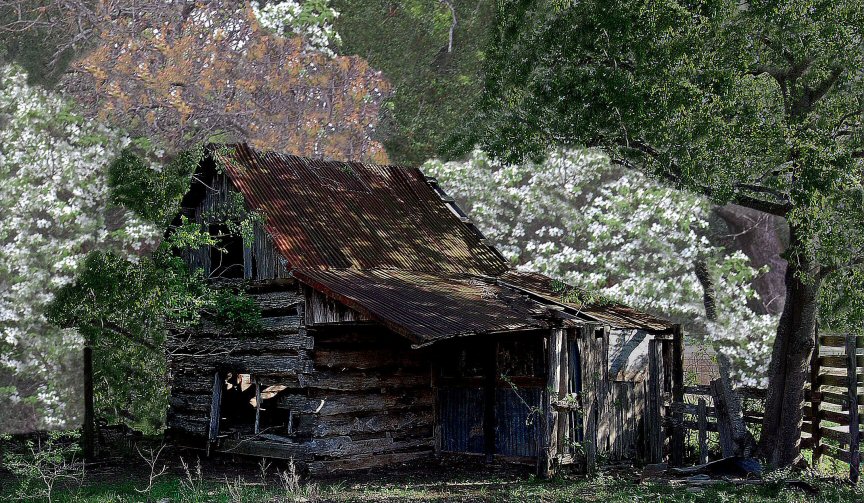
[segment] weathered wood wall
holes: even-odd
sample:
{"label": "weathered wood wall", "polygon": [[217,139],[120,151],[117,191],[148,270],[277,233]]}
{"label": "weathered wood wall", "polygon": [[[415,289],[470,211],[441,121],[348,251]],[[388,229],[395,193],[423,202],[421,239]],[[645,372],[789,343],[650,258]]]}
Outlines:
{"label": "weathered wood wall", "polygon": [[428,457],[433,453],[434,400],[431,384],[431,358],[426,350],[412,350],[408,341],[377,324],[306,325],[303,311],[308,300],[294,286],[274,292],[251,292],[265,310],[264,324],[269,327],[266,333],[246,335],[199,333],[192,336],[185,348],[171,357],[172,392],[168,423],[170,437],[194,447],[206,446],[213,392],[214,372],[250,373],[264,385],[286,386],[276,400],[279,417],[288,417],[289,433],[221,437],[211,448],[220,452],[287,459],[292,458],[308,467],[312,474],[359,469]]}

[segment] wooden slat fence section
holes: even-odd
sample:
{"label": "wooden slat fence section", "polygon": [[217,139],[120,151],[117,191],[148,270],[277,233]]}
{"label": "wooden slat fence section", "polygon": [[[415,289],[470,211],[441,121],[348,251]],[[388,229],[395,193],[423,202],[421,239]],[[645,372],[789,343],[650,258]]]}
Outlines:
{"label": "wooden slat fence section", "polygon": [[811,389],[808,394],[809,406],[805,406],[805,431],[810,434],[809,442],[813,449],[813,460],[816,465],[822,456],[827,456],[850,464],[850,481],[857,483],[860,471],[860,426],[862,419],[859,409],[863,397],[859,390],[864,380],[864,356],[857,351],[864,346],[864,337],[849,335],[818,335],[811,364]]}

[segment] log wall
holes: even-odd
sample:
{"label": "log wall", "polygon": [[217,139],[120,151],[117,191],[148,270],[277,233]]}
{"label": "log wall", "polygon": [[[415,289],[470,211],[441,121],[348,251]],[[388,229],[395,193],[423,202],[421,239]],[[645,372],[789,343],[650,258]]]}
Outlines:
{"label": "log wall", "polygon": [[288,459],[292,458],[306,466],[312,474],[361,469],[427,457],[433,453],[434,397],[431,385],[431,358],[428,351],[411,349],[408,341],[383,327],[373,324],[307,325],[304,311],[307,300],[296,285],[283,285],[279,290],[269,291],[264,287],[250,293],[261,307],[265,329],[261,333],[248,335],[220,334],[206,326],[194,334],[175,337],[170,360],[172,390],[168,420],[168,436],[176,443],[199,448],[207,446],[215,372],[250,373],[262,389],[272,386],[284,387],[274,401],[277,410],[268,412],[284,419],[286,428],[274,433],[262,428],[257,435],[222,431],[210,449],[227,453]]}

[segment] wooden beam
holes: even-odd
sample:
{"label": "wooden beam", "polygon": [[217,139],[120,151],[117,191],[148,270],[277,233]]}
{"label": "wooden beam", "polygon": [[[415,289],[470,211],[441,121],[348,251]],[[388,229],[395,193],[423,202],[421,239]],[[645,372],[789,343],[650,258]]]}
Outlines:
{"label": "wooden beam", "polygon": [[698,438],[699,448],[699,464],[706,464],[708,460],[707,429],[706,404],[705,400],[703,398],[699,398],[697,409]]}
{"label": "wooden beam", "polygon": [[[672,372],[672,398],[673,402],[683,403],[684,399],[684,381],[683,358],[684,345],[683,340],[683,332],[680,324],[676,324],[673,330],[672,351],[672,360],[671,364]],[[683,463],[683,455],[685,440],[685,430],[682,423],[683,419],[683,415],[679,412],[673,414],[673,425],[670,442],[670,466],[681,466]]]}

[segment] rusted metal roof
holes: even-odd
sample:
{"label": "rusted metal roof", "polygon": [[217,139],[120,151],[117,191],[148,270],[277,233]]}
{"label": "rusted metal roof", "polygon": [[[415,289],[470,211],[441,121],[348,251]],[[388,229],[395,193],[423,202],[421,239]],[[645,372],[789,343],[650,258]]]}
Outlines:
{"label": "rusted metal roof", "polygon": [[279,252],[293,268],[346,269],[392,268],[416,271],[497,275],[507,270],[507,263],[462,222],[430,187],[419,169],[356,163],[316,160],[272,152],[258,152],[243,144],[213,150],[213,156],[226,170],[231,180],[250,206],[264,215],[266,229],[272,236]]}
{"label": "rusted metal roof", "polygon": [[452,336],[544,328],[549,326],[549,304],[564,306],[585,319],[599,321],[620,328],[643,328],[665,332],[672,324],[622,305],[582,306],[564,302],[552,286],[552,279],[542,275],[512,271],[498,251],[482,242],[482,235],[442,201],[441,190],[426,180],[419,169],[310,159],[272,152],[257,152],[244,144],[210,148],[214,160],[222,166],[251,209],[264,214],[265,228],[294,276],[302,282],[385,325],[422,346]]}
{"label": "rusted metal roof", "polygon": [[554,280],[542,274],[516,271],[508,271],[497,278],[500,284],[520,289],[542,299],[555,303],[567,306],[577,311],[587,319],[593,319],[610,325],[615,328],[639,328],[662,332],[670,330],[675,326],[671,322],[618,303],[590,304],[583,304],[566,301],[562,291],[557,291],[553,284]]}
{"label": "rusted metal roof", "polygon": [[547,328],[549,313],[543,304],[530,300],[519,291],[500,286],[492,279],[482,279],[468,275],[441,276],[420,272],[390,269],[358,270],[357,269],[296,269],[293,273],[300,281],[350,307],[377,320],[421,346],[449,337],[476,334]]}

